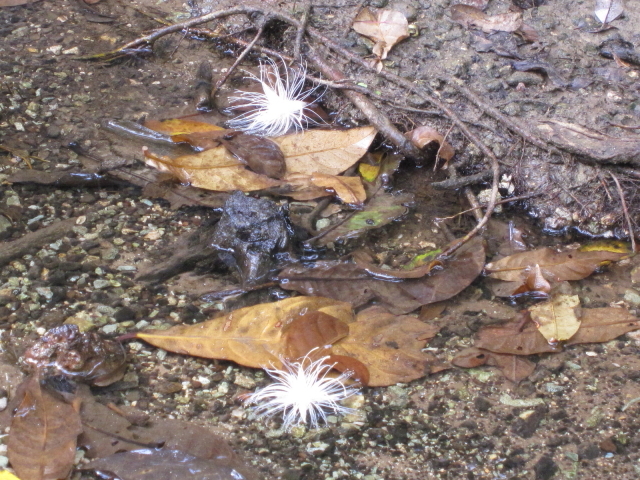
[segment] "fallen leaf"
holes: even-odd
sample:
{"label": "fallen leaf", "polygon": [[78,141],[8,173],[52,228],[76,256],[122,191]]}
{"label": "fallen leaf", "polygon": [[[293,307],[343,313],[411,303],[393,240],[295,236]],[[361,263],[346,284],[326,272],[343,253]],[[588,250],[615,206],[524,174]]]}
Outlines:
{"label": "fallen leaf", "polygon": [[404,135],[420,149],[433,142],[437,143],[440,146],[439,149],[438,155],[447,162],[452,159],[455,154],[454,148],[447,142],[445,140],[444,136],[434,129],[428,126],[420,126]]}
{"label": "fallen leaf", "polygon": [[412,316],[394,316],[381,307],[371,307],[359,313],[354,322],[349,324],[349,335],[333,345],[332,351],[336,354],[355,358],[367,366],[370,374],[369,386],[387,386],[411,381],[429,374],[436,359],[431,355],[422,351],[427,341],[436,335],[439,328],[424,323]]}
{"label": "fallen leaf", "polygon": [[270,139],[254,135],[250,135],[238,133],[231,136],[226,136],[221,139],[221,143],[235,156],[247,165],[253,172],[273,178],[278,179],[282,178],[286,172],[286,167],[284,155],[277,144]]}
{"label": "fallen leaf", "polygon": [[409,37],[408,21],[403,13],[397,11],[386,9],[382,9],[374,13],[368,8],[364,8],[359,12],[354,21],[353,25],[353,29],[357,32],[371,39],[376,42],[373,48],[372,53],[382,60],[386,59],[391,48],[404,39]]}
{"label": "fallen leaf", "polygon": [[39,374],[34,374],[26,380],[19,390],[20,399],[12,419],[11,428],[7,443],[8,457],[12,467],[22,480],[54,480],[66,478],[73,466],[76,450],[77,437],[83,431],[78,411],[70,404],[41,388]]}
{"label": "fallen leaf", "polygon": [[580,280],[590,275],[605,262],[619,260],[628,254],[604,250],[588,251],[572,250],[560,252],[548,247],[538,249],[514,254],[494,262],[488,263],[485,268],[490,277],[504,281],[524,283],[531,269],[539,267],[545,279],[551,282],[558,282],[570,280]]}
{"label": "fallen leaf", "polygon": [[185,119],[168,119],[162,121],[152,120],[148,120],[143,124],[147,128],[173,136],[178,135],[187,135],[196,133],[225,131],[224,128],[209,123]]}
{"label": "fallen leaf", "polygon": [[127,452],[117,453],[108,457],[95,460],[83,466],[83,470],[93,470],[100,473],[101,477],[115,477],[121,480],[178,480],[188,478],[196,478],[206,480],[233,480],[258,478],[253,476],[247,477],[239,472],[235,467],[228,465],[226,461],[215,458],[205,459],[192,456],[177,450],[163,449],[143,449]]}
{"label": "fallen leaf", "polygon": [[519,29],[522,24],[522,12],[513,12],[489,16],[476,7],[468,5],[458,4],[450,8],[452,20],[467,28],[476,28],[488,33],[499,31],[513,32]]}
{"label": "fallen leaf", "polygon": [[543,139],[564,150],[590,160],[591,162],[600,163],[640,165],[640,136],[613,137],[579,125],[555,120],[540,120],[536,126],[538,133]]}
{"label": "fallen leaf", "polygon": [[194,325],[179,325],[163,331],[138,332],[135,337],[171,352],[210,358],[230,360],[242,365],[255,368],[282,368],[281,358],[286,354],[286,343],[283,338],[288,326],[298,318],[311,311],[315,311],[327,314],[345,323],[350,323],[353,317],[352,306],[347,303],[320,297],[295,297],[272,303],[261,304],[236,310],[224,316]]}
{"label": "fallen leaf", "polygon": [[536,364],[521,356],[505,354],[501,354],[473,347],[460,351],[452,361],[453,365],[464,368],[475,368],[479,366],[485,365],[497,367],[501,370],[505,377],[514,383],[518,383],[532,374],[536,367]]}
{"label": "fallen leaf", "polygon": [[284,269],[279,276],[281,287],[308,295],[319,295],[344,301],[350,302],[356,307],[363,305],[372,300],[376,300],[394,314],[402,314],[410,312],[424,305],[453,297],[469,285],[479,275],[484,265],[485,253],[482,238],[475,237],[459,249],[453,257],[443,263],[443,268],[421,278],[389,281],[377,279],[355,264],[342,261],[318,261],[313,267],[295,266]]}
{"label": "fallen leaf", "polygon": [[489,326],[481,328],[478,332],[474,344],[475,347],[492,351],[492,352],[517,355],[527,355],[550,352],[557,352],[562,351],[560,347],[551,345],[540,332],[536,326],[531,320],[527,312],[521,315],[514,320],[502,325],[496,326]]}
{"label": "fallen leaf", "polygon": [[555,344],[560,341],[564,341],[569,339],[577,332],[580,327],[581,322],[579,309],[580,305],[580,298],[576,295],[557,295],[551,301],[542,303],[532,306],[529,310],[531,318],[536,324],[540,333],[545,337],[550,344]]}
{"label": "fallen leaf", "polygon": [[570,345],[588,343],[603,343],[614,339],[621,335],[635,330],[640,329],[640,319],[630,313],[627,309],[607,307],[603,308],[582,309],[581,322],[580,328],[575,335],[570,338],[565,344]]}
{"label": "fallen leaf", "polygon": [[2,470],[1,472],[0,470],[0,480],[20,480],[19,478],[14,475],[10,472],[6,470]]}
{"label": "fallen leaf", "polygon": [[184,184],[215,191],[229,191],[238,190],[246,192],[260,190],[279,185],[280,181],[252,172],[245,167],[244,163],[237,159],[223,146],[205,150],[196,154],[181,156],[174,159],[155,155],[145,149],[146,164],[164,172],[171,173]]}
{"label": "fallen leaf", "polygon": [[606,24],[618,18],[624,11],[624,4],[623,0],[596,0],[596,5],[594,13],[596,17],[602,24]]}
{"label": "fallen leaf", "polygon": [[310,176],[309,182],[314,186],[322,188],[332,192],[347,205],[361,205],[366,199],[366,193],[359,177],[352,177],[338,176],[319,173],[315,173]]}
{"label": "fallen leaf", "polygon": [[312,350],[321,348],[335,343],[349,334],[349,326],[344,322],[328,314],[318,311],[314,311],[305,314],[294,319],[286,328],[284,333],[285,351],[285,358],[292,360],[298,360],[308,355]]}
{"label": "fallen leaf", "polygon": [[[443,263],[437,260],[429,261],[425,263],[418,261],[416,265],[411,268],[405,268],[398,270],[387,268],[383,268],[379,266],[372,264],[372,258],[365,252],[360,250],[352,253],[352,257],[357,266],[361,268],[375,278],[386,280],[392,280],[416,278],[421,278],[430,273],[436,267],[441,267]],[[437,255],[434,251],[434,257]],[[414,262],[415,258],[411,261]]]}
{"label": "fallen leaf", "polygon": [[300,173],[310,175],[314,173],[337,175],[345,171],[357,162],[366,152],[377,133],[374,127],[368,126],[344,130],[328,130],[314,129],[275,138],[272,140],[279,145],[285,157],[287,173]]}
{"label": "fallen leaf", "polygon": [[331,242],[359,237],[369,230],[379,228],[390,223],[404,215],[408,212],[408,207],[404,205],[410,204],[413,200],[413,196],[408,194],[394,195],[386,193],[382,189],[365,204],[364,208],[349,215],[343,220],[322,230],[317,236],[307,241],[307,243],[322,246],[326,245]]}

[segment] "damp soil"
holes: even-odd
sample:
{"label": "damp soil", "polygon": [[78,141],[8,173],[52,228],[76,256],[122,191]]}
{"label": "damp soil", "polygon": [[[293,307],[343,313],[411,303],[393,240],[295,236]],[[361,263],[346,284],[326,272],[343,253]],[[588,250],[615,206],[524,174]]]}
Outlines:
{"label": "damp soil", "polygon": [[[91,7],[79,1],[44,1],[25,6],[0,9],[0,144],[14,152],[0,152],[0,241],[14,241],[59,219],[81,216],[83,220],[58,240],[0,267],[0,319],[5,351],[19,350],[50,328],[68,321],[108,336],[201,321],[241,305],[278,299],[283,293],[275,288],[236,302],[205,301],[200,295],[237,284],[237,277],[219,265],[188,272],[154,285],[136,281],[135,274],[175,239],[219,218],[219,212],[195,206],[173,210],[166,201],[142,196],[138,187],[123,185],[60,187],[5,182],[11,174],[28,167],[19,155],[30,155],[33,169],[49,173],[83,168],[83,158],[66,146],[72,141],[101,158],[141,162],[142,154],[99,126],[108,119],[136,121],[146,118],[169,118],[192,113],[197,69],[202,61],[211,61],[215,78],[232,64],[237,47],[172,35],[157,41],[151,54],[139,53],[111,64],[81,61],[76,57],[108,51],[158,25],[140,10],[177,22],[219,7],[219,2],[142,1],[134,3],[105,0]],[[586,479],[599,478],[634,479],[640,477],[640,403],[629,403],[640,396],[640,336],[628,334],[605,344],[571,346],[561,353],[533,356],[536,372],[516,386],[494,369],[450,369],[407,384],[363,390],[357,414],[344,418],[330,417],[326,429],[283,432],[278,421],[258,421],[238,397],[268,383],[264,372],[226,363],[171,354],[137,341],[127,343],[130,364],[123,380],[117,386],[93,391],[102,401],[134,406],[155,416],[180,418],[213,427],[266,479]],[[473,125],[511,173],[514,193],[541,194],[497,214],[486,234],[493,255],[511,223],[526,232],[529,245],[565,245],[576,240],[575,230],[594,235],[624,236],[624,222],[615,186],[602,168],[585,165],[569,155],[555,157],[529,146],[464,101],[437,78],[439,74],[455,75],[506,114],[525,120],[543,115],[579,123],[612,135],[627,135],[629,131],[611,124],[633,126],[640,123],[638,70],[599,55],[598,45],[616,35],[639,46],[640,6],[629,1],[616,29],[590,34],[597,26],[590,1],[545,2],[525,12],[525,19],[543,38],[538,46],[521,44],[517,38],[500,35],[491,41],[526,58],[543,58],[569,85],[557,86],[547,73],[515,71],[510,58],[476,49],[474,34],[447,19],[449,1],[393,1],[389,7],[404,11],[420,32],[394,48],[385,67],[404,77],[429,84]],[[449,234],[460,236],[474,225],[472,216],[459,216],[444,230],[434,220],[469,208],[459,192],[435,192],[427,184],[447,177],[431,165],[405,163],[395,177],[394,189],[415,193],[416,203],[407,217],[360,240],[389,260],[445,243]],[[470,344],[477,328],[511,318],[527,304],[495,299],[482,278],[446,304],[441,312],[422,317],[444,327],[427,348],[445,361]],[[632,257],[571,286],[586,307],[625,305],[635,314],[640,306],[640,260]],[[348,29],[358,3],[335,0],[314,8],[311,23],[358,55],[367,55],[372,46]],[[455,131],[448,139],[457,150],[456,165],[462,175],[485,169],[478,151]],[[391,97],[406,98],[414,107],[431,108],[380,79],[343,64],[345,73]],[[330,91],[323,100],[337,125],[361,125],[362,115]],[[419,121],[445,132],[451,127],[445,118],[387,109],[392,119],[406,131]],[[265,43],[276,49],[296,34],[280,26],[266,33]],[[637,218],[634,177],[621,174],[632,218]],[[242,31],[246,20],[234,17],[224,24],[227,31]],[[509,5],[499,1],[489,7],[491,13],[505,12]],[[263,2],[292,9],[295,2]],[[255,67],[255,57],[249,57],[244,68]],[[371,6],[384,6],[385,0],[374,0]]]}

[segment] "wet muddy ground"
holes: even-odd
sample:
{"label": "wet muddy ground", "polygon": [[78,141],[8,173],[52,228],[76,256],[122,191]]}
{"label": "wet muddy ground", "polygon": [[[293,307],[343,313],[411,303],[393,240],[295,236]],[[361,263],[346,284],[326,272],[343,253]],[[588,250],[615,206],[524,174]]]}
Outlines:
{"label": "wet muddy ground", "polygon": [[[210,59],[216,75],[229,66],[237,49],[172,35],[156,43],[153,56],[134,56],[111,65],[77,60],[78,56],[108,51],[158,25],[132,7],[176,21],[217,8],[218,2],[199,2],[189,7],[173,1],[127,3],[105,0],[92,7],[73,1],[45,1],[26,6],[0,9],[0,144],[14,152],[0,152],[0,241],[12,241],[63,218],[84,217],[67,235],[0,268],[0,319],[5,351],[33,340],[47,329],[67,321],[112,336],[148,328],[198,322],[239,304],[204,301],[200,294],[235,284],[228,272],[190,272],[154,286],[135,281],[135,273],[176,238],[219,216],[210,209],[193,207],[172,210],[166,201],[144,197],[136,187],[115,185],[71,188],[5,183],[10,174],[27,167],[15,152],[26,151],[37,171],[62,171],[81,166],[83,159],[66,147],[70,141],[106,159],[142,160],[140,150],[127,149],[99,126],[106,119],[170,118],[193,112],[193,86],[199,62]],[[364,390],[354,416],[333,418],[325,429],[282,431],[278,422],[258,421],[237,397],[269,382],[263,372],[227,363],[175,355],[136,341],[127,343],[130,365],[119,387],[94,391],[102,400],[135,407],[154,415],[176,417],[214,427],[266,479],[584,479],[599,478],[632,479],[640,477],[640,403],[630,402],[640,397],[640,336],[628,334],[605,344],[575,345],[560,353],[534,356],[536,371],[516,386],[492,368],[450,369],[407,384]],[[542,58],[571,86],[557,86],[547,74],[514,71],[509,58],[476,50],[472,33],[447,19],[448,2],[392,1],[389,7],[405,11],[420,33],[394,48],[385,67],[400,75],[430,84],[475,127],[513,174],[517,194],[541,190],[543,195],[494,216],[503,226],[511,221],[531,232],[555,231],[554,238],[529,233],[530,245],[565,245],[575,240],[566,226],[596,233],[623,234],[624,226],[615,187],[600,169],[581,164],[567,154],[559,159],[529,146],[464,101],[437,76],[454,74],[508,115],[529,119],[541,115],[579,123],[612,135],[628,135],[630,131],[610,124],[633,126],[640,123],[638,69],[600,56],[598,45],[616,35],[639,45],[640,6],[628,1],[626,16],[615,22],[616,30],[588,34],[597,27],[590,1],[549,2],[525,12],[525,20],[543,37],[539,45],[520,45],[518,39],[501,35],[492,40],[526,58]],[[396,176],[394,188],[416,194],[416,207],[403,219],[364,241],[393,257],[445,241],[433,220],[469,208],[455,191],[445,195],[429,190],[428,183],[446,176],[406,162]],[[478,328],[513,317],[525,304],[495,299],[481,277],[430,320],[444,327],[427,348],[445,361],[470,344]],[[640,308],[639,261],[633,257],[571,286],[586,307],[628,306],[634,314]],[[358,2],[333,1],[313,9],[312,23],[357,55],[365,55],[372,46],[348,29]],[[455,132],[449,139],[459,154],[455,160],[464,174],[482,170],[479,151]],[[341,98],[329,92],[324,99],[337,124],[362,124],[362,116]],[[445,118],[390,110],[391,118],[406,130],[419,120],[446,132],[451,125]],[[392,97],[401,93],[371,74],[358,73],[357,80]],[[636,218],[633,176],[621,172],[632,216]],[[473,219],[465,217],[449,226],[457,236],[470,229]],[[502,231],[497,222],[485,235],[497,245]],[[231,31],[241,30],[243,19],[232,18],[226,26]],[[509,5],[499,1],[489,7],[490,13],[504,12]],[[262,292],[261,302],[279,297],[280,290]],[[279,49],[278,36],[269,31],[266,40]],[[291,9],[293,2],[263,2]],[[409,96],[413,106],[430,107]]]}

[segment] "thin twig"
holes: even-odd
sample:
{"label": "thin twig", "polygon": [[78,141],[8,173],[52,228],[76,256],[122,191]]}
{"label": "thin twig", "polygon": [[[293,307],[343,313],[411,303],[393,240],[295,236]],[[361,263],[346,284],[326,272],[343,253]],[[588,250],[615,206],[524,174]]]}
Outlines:
{"label": "thin twig", "polygon": [[443,181],[430,183],[430,186],[437,190],[453,190],[488,180],[493,176],[493,172],[490,170],[486,170],[479,173],[467,176],[447,179]]}
{"label": "thin twig", "polygon": [[216,83],[212,90],[211,95],[212,100],[221,86],[227,81],[230,76],[235,70],[239,64],[247,55],[253,48],[258,40],[262,36],[265,26],[268,22],[268,18],[265,18],[261,23],[256,34],[252,40],[245,48],[232,65],[227,71]]}
{"label": "thin twig", "polygon": [[[451,216],[445,217],[436,217],[433,221],[440,222],[447,220],[450,220],[475,210],[484,208],[487,204],[482,203],[477,206],[460,212]],[[513,202],[530,198],[540,195],[540,193],[532,193],[524,195],[502,199],[503,200],[496,201],[496,205],[499,205]]]}
{"label": "thin twig", "polygon": [[[344,95],[362,112],[376,129],[385,136],[407,157],[420,160],[423,156],[422,152],[397,129],[393,124],[367,97],[360,93],[350,90],[343,90]],[[343,74],[321,57],[315,49],[310,46],[307,55],[316,68],[324,75],[334,81],[340,81],[344,79]]]}
{"label": "thin twig", "polygon": [[625,199],[624,193],[618,180],[615,174],[611,172],[609,172],[615,183],[621,200],[621,204],[623,209],[623,213],[629,230],[629,235],[631,243],[632,252],[636,253],[636,248],[635,237],[633,227],[628,210]]}
{"label": "thin twig", "polygon": [[297,30],[295,42],[294,47],[294,58],[299,61],[301,60],[301,54],[302,42],[303,38],[309,19],[311,4],[310,0],[304,0],[303,5],[303,11],[299,26],[297,26]]}
{"label": "thin twig", "polygon": [[519,135],[532,144],[551,153],[559,153],[557,149],[551,146],[533,135],[523,127],[515,123],[512,119],[505,115],[497,109],[489,105],[485,102],[476,94],[462,84],[462,80],[451,77],[445,77],[444,80],[484,112],[506,126],[510,130]]}

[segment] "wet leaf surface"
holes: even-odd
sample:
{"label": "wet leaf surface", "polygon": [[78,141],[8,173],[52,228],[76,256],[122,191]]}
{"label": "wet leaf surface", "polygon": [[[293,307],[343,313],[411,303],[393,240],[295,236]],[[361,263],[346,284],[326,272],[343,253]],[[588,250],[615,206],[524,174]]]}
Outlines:
{"label": "wet leaf surface", "polygon": [[413,201],[413,195],[390,195],[381,191],[367,202],[362,210],[354,212],[348,216],[342,221],[334,225],[329,226],[315,237],[309,240],[308,243],[320,246],[324,246],[331,242],[359,237],[369,230],[379,228],[399,218],[408,212],[407,205]]}
{"label": "wet leaf surface", "polygon": [[508,282],[516,282],[520,285],[531,283],[530,278],[532,270],[534,277],[533,284],[542,282],[541,280],[535,281],[537,274],[534,270],[539,268],[542,276],[546,281],[555,283],[570,280],[580,280],[590,275],[605,262],[619,260],[629,254],[612,251],[602,250],[581,251],[576,249],[563,252],[558,252],[548,246],[540,249],[517,253],[487,264],[485,269],[489,277]]}
{"label": "wet leaf surface", "polygon": [[452,361],[453,365],[464,368],[473,368],[485,365],[497,367],[501,370],[505,377],[514,383],[518,383],[532,374],[535,369],[536,364],[521,356],[515,355],[501,354],[478,348],[472,347],[459,352]]}
{"label": "wet leaf surface", "polygon": [[353,317],[351,305],[347,303],[320,297],[294,297],[277,302],[239,309],[228,314],[196,325],[179,325],[164,331],[136,333],[135,337],[169,351],[209,358],[231,360],[242,365],[257,368],[281,368],[281,357],[285,355],[287,346],[284,337],[287,327],[295,320],[311,311],[315,311],[327,314],[342,322],[349,323]]}
{"label": "wet leaf surface", "polygon": [[215,132],[225,131],[225,129],[216,125],[209,123],[186,119],[176,118],[178,119],[169,119],[161,121],[153,120],[147,120],[144,124],[145,127],[153,130],[173,136],[178,135],[188,135],[196,133]]}
{"label": "wet leaf surface", "polygon": [[246,164],[253,172],[273,178],[280,179],[285,175],[286,171],[285,157],[277,144],[270,139],[253,135],[238,133],[230,136],[226,136],[221,139],[221,143],[235,156]]}
{"label": "wet leaf surface", "polygon": [[561,351],[560,347],[550,345],[531,320],[527,312],[513,320],[502,325],[484,327],[478,331],[474,345],[475,347],[492,351],[491,352],[518,355],[528,355],[540,353],[555,352]]}
{"label": "wet leaf surface", "polygon": [[581,324],[580,315],[580,298],[576,295],[556,295],[550,301],[532,306],[529,310],[532,319],[536,324],[540,333],[552,344],[570,339],[579,329]]}
{"label": "wet leaf surface", "polygon": [[404,14],[397,11],[386,9],[378,10],[375,13],[368,8],[363,8],[356,17],[353,24],[353,29],[362,35],[366,36],[375,42],[373,49],[373,54],[377,56],[380,60],[386,59],[391,48],[401,41],[409,36],[408,22]]}
{"label": "wet leaf surface", "polygon": [[281,287],[309,295],[317,295],[350,302],[356,307],[375,300],[395,314],[402,314],[410,312],[424,305],[453,297],[469,285],[479,274],[484,266],[485,253],[482,239],[476,237],[466,244],[448,261],[443,262],[443,268],[421,278],[393,282],[376,279],[360,267],[352,263],[329,261],[316,262],[313,267],[295,266],[284,269],[279,276]]}
{"label": "wet leaf surface", "polygon": [[24,360],[27,365],[48,375],[58,375],[62,374],[96,386],[105,386],[122,379],[126,366],[126,357],[123,347],[119,342],[109,339],[102,338],[96,333],[81,333],[77,325],[67,324],[49,329],[24,355]]}
{"label": "wet leaf surface", "polygon": [[321,349],[328,345],[332,345],[349,334],[350,330],[347,323],[325,313],[318,311],[314,311],[305,314],[293,320],[287,327],[284,336],[284,341],[286,344],[286,353],[285,357],[294,361],[300,359],[308,354],[315,349]]}
{"label": "wet leaf surface", "polygon": [[467,28],[476,28],[488,33],[496,31],[514,32],[522,26],[522,12],[516,12],[507,13],[489,16],[476,7],[468,5],[458,4],[451,7],[451,16],[454,21]]}
{"label": "wet leaf surface", "polygon": [[581,322],[580,328],[575,335],[566,342],[566,345],[570,345],[586,343],[603,343],[614,339],[624,334],[635,330],[640,329],[640,319],[624,308],[605,307],[601,308],[582,309],[580,318]]}
{"label": "wet leaf surface", "polygon": [[354,358],[366,365],[370,373],[369,386],[387,386],[411,381],[429,374],[436,363],[435,357],[421,351],[427,342],[437,334],[439,328],[424,323],[412,316],[396,316],[379,307],[371,307],[359,313],[354,322],[349,324],[349,335],[336,343],[331,350],[336,354]]}
{"label": "wet leaf surface", "polygon": [[180,451],[163,448],[164,449],[144,449],[128,452],[118,453],[108,457],[95,460],[86,465],[83,469],[114,475],[123,480],[181,480],[187,478],[196,478],[200,480],[256,480],[260,477],[252,475],[245,476],[234,467],[225,464],[216,459],[205,459],[186,454]]}
{"label": "wet leaf surface", "polygon": [[79,413],[74,405],[70,404],[40,386],[40,375],[36,374],[28,378],[21,386],[17,396],[19,400],[12,419],[10,434],[7,441],[8,457],[12,467],[22,480],[55,480],[67,477],[73,465],[76,451],[76,440],[82,429]]}

